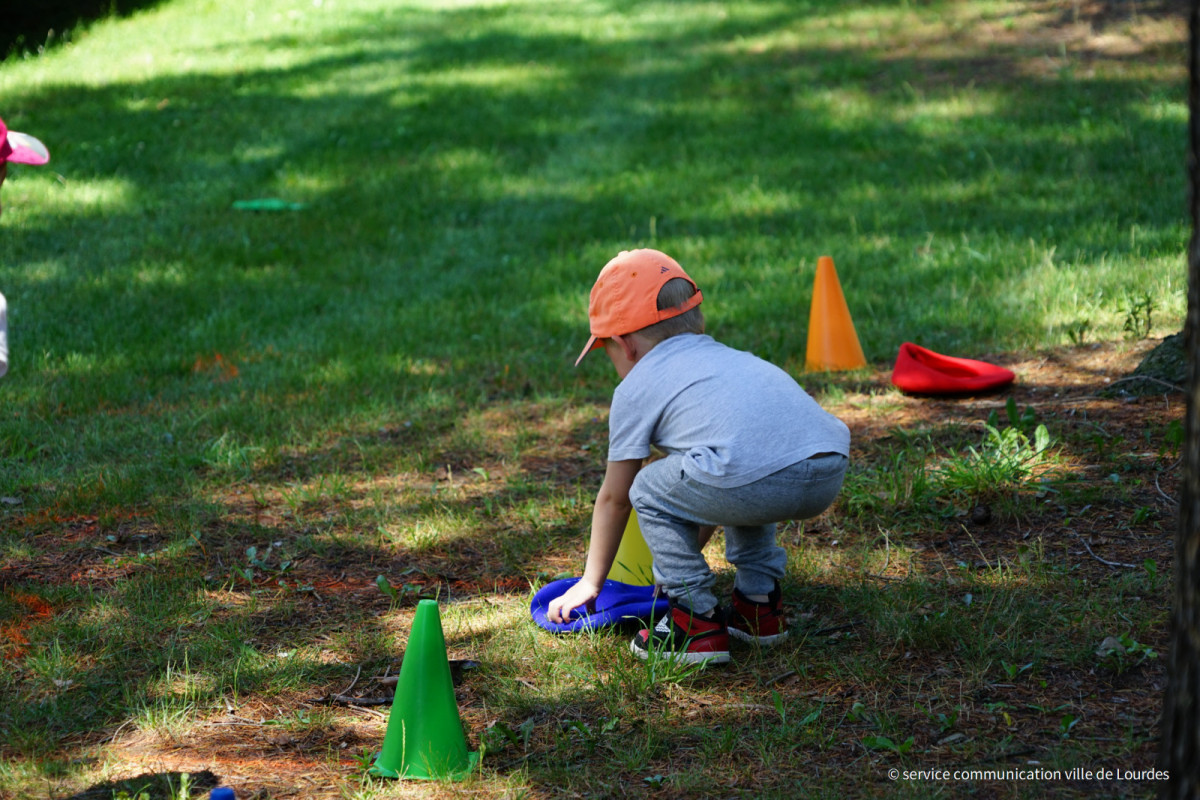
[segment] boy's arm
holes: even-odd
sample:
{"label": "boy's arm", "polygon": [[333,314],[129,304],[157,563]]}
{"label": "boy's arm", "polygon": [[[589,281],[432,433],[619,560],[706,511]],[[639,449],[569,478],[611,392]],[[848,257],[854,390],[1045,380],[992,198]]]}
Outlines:
{"label": "boy's arm", "polygon": [[597,495],[593,511],[589,551],[583,576],[563,595],[550,602],[547,608],[547,618],[554,623],[565,623],[574,609],[580,606],[591,606],[599,594],[617,553],[632,506],[629,500],[629,490],[642,464],[642,460],[608,461],[603,483]]}

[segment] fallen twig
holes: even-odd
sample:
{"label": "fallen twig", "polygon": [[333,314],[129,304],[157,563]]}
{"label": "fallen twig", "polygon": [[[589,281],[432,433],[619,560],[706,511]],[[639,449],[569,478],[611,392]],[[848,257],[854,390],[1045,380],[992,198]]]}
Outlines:
{"label": "fallen twig", "polygon": [[1177,507],[1179,504],[1178,500],[1166,494],[1161,488],[1159,484],[1158,476],[1156,473],[1155,478],[1155,486],[1160,495],[1171,504]]}
{"label": "fallen twig", "polygon": [[[452,678],[457,682],[465,671],[478,668],[481,663],[468,659],[450,659],[449,664],[451,671]],[[376,681],[381,687],[394,686],[398,683],[399,675],[385,675],[373,676],[369,679]]]}
{"label": "fallen twig", "polygon": [[261,726],[265,724],[262,720],[254,720],[238,716],[232,713],[231,712],[228,716],[234,720],[247,724]]}
{"label": "fallen twig", "polygon": [[362,668],[360,664],[357,669],[356,674],[350,685],[338,696],[348,695],[348,694],[353,688],[357,683],[361,674]]}
{"label": "fallen twig", "polygon": [[383,719],[387,719],[387,715],[380,712],[372,708],[354,705],[347,706],[352,710],[371,715]]}
{"label": "fallen twig", "polygon": [[1113,567],[1127,568],[1136,569],[1139,565],[1110,561],[1100,557],[1094,553],[1086,541],[1079,534],[1075,534],[1077,539],[1084,545],[1090,555],[1102,564]]}
{"label": "fallen twig", "polygon": [[390,705],[394,702],[394,698],[388,697],[355,697],[339,694],[331,694],[309,700],[307,702],[313,705],[325,705],[340,704],[352,706],[367,706]]}
{"label": "fallen twig", "polygon": [[890,565],[890,538],[883,532],[885,543],[885,562],[878,573],[868,572],[864,573],[868,577],[885,581],[902,581],[911,576],[911,558],[907,568],[907,574],[903,578],[895,576],[891,576],[883,574],[887,570]]}
{"label": "fallen twig", "polygon": [[797,674],[796,670],[789,670],[767,680],[764,684],[768,686],[793,676]]}

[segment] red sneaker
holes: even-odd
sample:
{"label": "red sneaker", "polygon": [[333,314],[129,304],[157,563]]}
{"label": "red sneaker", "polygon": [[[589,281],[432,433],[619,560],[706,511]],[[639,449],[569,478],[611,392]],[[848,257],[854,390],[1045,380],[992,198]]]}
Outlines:
{"label": "red sneaker", "polygon": [[689,609],[672,601],[668,612],[662,616],[653,630],[642,629],[632,640],[630,647],[634,655],[645,660],[652,654],[676,663],[706,665],[712,663],[725,663],[730,660],[728,631],[720,608],[714,609],[711,616],[706,617],[695,614]]}
{"label": "red sneaker", "polygon": [[787,636],[787,622],[782,607],[780,586],[777,581],[775,587],[769,595],[767,603],[759,603],[749,599],[735,587],[733,594],[732,606],[728,614],[728,626],[729,634],[742,641],[766,645],[773,645]]}

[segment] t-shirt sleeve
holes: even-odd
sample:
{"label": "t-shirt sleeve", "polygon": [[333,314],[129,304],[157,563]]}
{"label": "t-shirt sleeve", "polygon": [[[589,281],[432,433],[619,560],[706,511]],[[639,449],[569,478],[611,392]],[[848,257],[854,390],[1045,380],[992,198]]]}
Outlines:
{"label": "t-shirt sleeve", "polygon": [[618,386],[614,393],[609,416],[609,440],[608,461],[640,460],[649,457],[653,422],[649,415],[637,414],[633,408],[626,393],[621,391],[622,386]]}

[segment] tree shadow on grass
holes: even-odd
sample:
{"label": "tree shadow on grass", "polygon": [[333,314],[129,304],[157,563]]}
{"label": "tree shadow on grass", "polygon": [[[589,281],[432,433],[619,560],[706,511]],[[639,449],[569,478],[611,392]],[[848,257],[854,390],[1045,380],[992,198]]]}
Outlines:
{"label": "tree shadow on grass", "polygon": [[16,58],[26,51],[42,52],[68,42],[72,33],[94,22],[111,16],[124,17],[160,4],[164,0],[39,0],[34,2],[8,4],[4,11],[4,24],[0,32],[0,63],[6,58]]}
{"label": "tree shadow on grass", "polygon": [[[795,273],[746,276],[735,250],[718,263],[689,264],[713,287],[713,322],[735,342],[779,362],[801,348],[796,331],[778,330],[757,341],[741,339],[742,318],[800,309],[817,252],[838,247],[842,281],[860,309],[859,333],[871,358],[890,351],[901,324],[894,297],[920,298],[940,336],[997,338],[1004,326],[1036,327],[1037,309],[1005,306],[1007,275],[993,278],[969,310],[954,297],[976,278],[970,260],[1010,258],[974,250],[962,237],[994,230],[1039,243],[1068,230],[1057,252],[1086,258],[1130,248],[1133,236],[1097,249],[1087,220],[1126,216],[1133,226],[1161,227],[1160,209],[1127,209],[1128,185],[1146,179],[1122,160],[1131,142],[1160,141],[1175,122],[1129,115],[1124,128],[1099,132],[1082,144],[1060,137],[1058,109],[1137,104],[1155,83],[1105,79],[1054,84],[976,115],[959,129],[927,133],[900,116],[845,120],[801,91],[811,74],[846,68],[848,83],[896,94],[928,66],[925,58],[854,59],[834,49],[800,48],[762,55],[689,54],[601,74],[596,62],[571,56],[594,45],[567,35],[430,36],[402,46],[404,27],[370,20],[339,35],[379,49],[320,57],[287,69],[161,79],[101,90],[60,88],[39,92],[35,102],[63,110],[54,163],[71,180],[115,180],[124,199],[93,219],[70,211],[12,236],[15,259],[56,257],[64,239],[94,244],[94,254],[62,281],[41,282],[23,306],[35,307],[41,293],[67,293],[70,302],[101,308],[113,305],[97,286],[77,283],[79,274],[119,276],[141,261],[179,264],[188,285],[145,289],[122,298],[128,326],[114,335],[103,316],[80,320],[76,337],[124,350],[148,338],[179,343],[165,328],[183,318],[197,349],[205,339],[226,354],[236,340],[283,343],[301,313],[320,360],[339,337],[345,350],[384,331],[453,324],[489,333],[465,355],[470,369],[518,351],[517,330],[526,325],[566,359],[573,346],[564,309],[547,304],[568,285],[582,297],[594,270],[590,254],[645,235],[648,223],[668,242],[727,242],[750,235],[767,242],[801,241],[812,251],[796,254]],[[412,80],[387,90],[297,99],[296,92],[355,68],[405,71]],[[525,68],[532,62],[547,73],[520,85],[426,84],[440,66]],[[278,193],[310,204],[308,211],[277,215],[230,212],[233,200]],[[689,87],[675,103],[614,106],[605,97],[643,97],[653,85]],[[663,43],[649,39],[609,47],[618,64]],[[788,20],[786,15],[720,30],[720,35],[754,35]],[[1092,191],[1047,196],[1054,186],[1110,175]],[[107,243],[106,231],[139,228],[138,253],[128,253],[124,236]],[[497,191],[483,182],[493,169],[525,190]],[[710,176],[685,199],[672,189],[689,175]],[[514,273],[529,291],[507,308],[488,299],[511,298]],[[561,386],[563,378],[543,373],[527,377],[537,385]],[[895,254],[912,239],[930,242],[920,254]],[[17,314],[21,279],[5,288]],[[595,134],[617,145],[591,154]],[[995,130],[1023,130],[1019,139],[996,139]],[[327,291],[332,274],[340,275],[341,297]],[[173,371],[199,353],[174,355]],[[944,58],[935,68],[954,71],[956,62]],[[965,75],[947,93],[970,83]]]}

